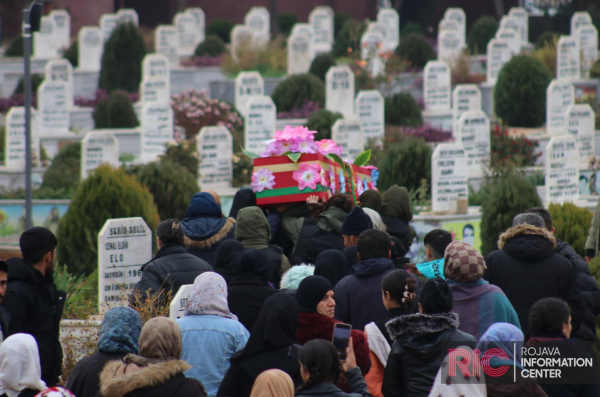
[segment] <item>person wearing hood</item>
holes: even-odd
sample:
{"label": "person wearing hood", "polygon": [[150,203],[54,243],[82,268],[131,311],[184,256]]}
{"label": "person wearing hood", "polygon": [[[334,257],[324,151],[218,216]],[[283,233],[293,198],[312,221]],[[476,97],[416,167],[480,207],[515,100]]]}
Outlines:
{"label": "person wearing hood", "polygon": [[32,397],[46,388],[46,384],[41,378],[41,370],[38,346],[34,337],[28,334],[18,333],[7,338],[4,343],[0,346],[0,396],[7,397]]}
{"label": "person wearing hood", "polygon": [[232,204],[229,215],[230,218],[237,219],[239,211],[245,208],[255,206],[257,205],[256,197],[256,193],[250,188],[242,188],[237,191],[234,196]]}
{"label": "person wearing hood", "polygon": [[360,204],[363,209],[368,208],[380,213],[383,206],[383,200],[380,192],[376,190],[372,189],[366,189],[359,197]]}
{"label": "person wearing hood", "polygon": [[105,316],[99,331],[98,346],[98,352],[82,359],[77,363],[69,375],[66,386],[78,397],[95,397],[99,391],[99,375],[108,362],[122,359],[128,354],[138,354],[138,341],[142,327],[142,321],[137,311],[126,307],[118,307],[109,310]]}
{"label": "person wearing hood", "polygon": [[282,275],[280,285],[280,289],[291,295],[295,295],[297,289],[301,281],[307,277],[313,275],[315,270],[315,266],[311,265],[303,264],[294,266]]}
{"label": "person wearing hood", "polygon": [[366,230],[373,229],[373,224],[370,218],[361,207],[354,207],[348,216],[345,218],[341,228],[341,233],[344,240],[344,244],[345,248],[344,253],[351,267],[358,263],[358,256],[357,243],[359,235]]}
{"label": "person wearing hood", "polygon": [[226,281],[228,283],[234,278],[235,272],[238,266],[241,255],[245,249],[243,245],[238,240],[226,240],[221,244],[217,250],[216,264],[214,269],[216,273],[220,274]]}
{"label": "person wearing hood", "polygon": [[334,288],[341,279],[350,274],[350,266],[346,257],[343,253],[337,250],[325,250],[317,258],[315,263],[314,274],[326,278]]}
{"label": "person wearing hood", "polygon": [[245,326],[248,331],[252,332],[255,323],[264,303],[269,297],[278,292],[268,282],[269,269],[267,256],[263,251],[252,249],[248,249],[241,256],[234,278],[228,285],[228,306],[232,313],[236,315],[241,323]]}
{"label": "person wearing hood", "polygon": [[218,390],[217,397],[245,397],[249,396],[256,379],[264,371],[270,369],[278,369],[288,374],[292,379],[296,388],[303,382],[300,374],[299,353],[300,347],[297,343],[296,335],[299,311],[298,305],[292,296],[282,293],[278,293],[265,301],[262,309],[256,320],[256,324],[244,349],[234,355],[231,359],[231,365]]}
{"label": "person wearing hood", "polygon": [[464,344],[474,349],[476,340],[473,336],[458,330],[459,321],[457,313],[452,313],[453,306],[452,293],[445,280],[437,278],[428,280],[418,291],[418,301],[419,313],[397,317],[386,324],[389,335],[394,341],[390,352],[385,370],[382,392],[385,397],[424,397],[428,396],[440,367],[449,349],[459,344]]}
{"label": "person wearing hood", "polygon": [[380,213],[382,219],[386,226],[386,230],[390,236],[396,237],[403,243],[404,247],[410,247],[416,235],[415,230],[409,224],[413,217],[410,204],[410,197],[406,188],[393,185],[383,194],[383,205]]}
{"label": "person wearing hood", "polygon": [[224,240],[234,239],[235,222],[235,218],[225,218],[221,211],[221,207],[219,196],[213,192],[199,192],[194,195],[187,210],[181,225],[185,233],[184,242],[188,252],[204,260],[214,267],[216,263],[216,253],[219,246]]}
{"label": "person wearing hood", "polygon": [[235,231],[235,239],[243,244],[245,249],[256,249],[264,252],[268,259],[268,265],[269,269],[268,276],[268,280],[273,286],[278,287],[282,274],[289,270],[291,266],[287,257],[282,253],[282,249],[278,247],[269,245],[271,238],[271,232],[269,224],[263,212],[259,207],[251,206],[240,210],[237,217],[237,223]]}

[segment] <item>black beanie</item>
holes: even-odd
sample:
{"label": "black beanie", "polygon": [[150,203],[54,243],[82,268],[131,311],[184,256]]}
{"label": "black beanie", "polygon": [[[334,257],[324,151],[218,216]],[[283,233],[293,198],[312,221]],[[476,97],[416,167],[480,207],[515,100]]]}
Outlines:
{"label": "black beanie", "polygon": [[331,283],[326,278],[319,276],[313,276],[315,275],[304,278],[299,285],[296,294],[296,300],[300,308],[300,311],[306,313],[317,313],[317,306],[329,291],[333,290]]}
{"label": "black beanie", "polygon": [[342,225],[340,234],[344,235],[353,236],[358,236],[364,231],[373,228],[372,219],[365,213],[361,207],[354,207],[352,211],[346,217]]}

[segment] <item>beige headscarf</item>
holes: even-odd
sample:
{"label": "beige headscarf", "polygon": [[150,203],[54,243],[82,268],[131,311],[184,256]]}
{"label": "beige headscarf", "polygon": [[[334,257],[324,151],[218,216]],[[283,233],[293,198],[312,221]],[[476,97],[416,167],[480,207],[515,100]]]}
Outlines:
{"label": "beige headscarf", "polygon": [[280,370],[274,369],[262,372],[257,378],[253,386],[250,397],[294,397],[294,386],[293,381],[288,374]]}
{"label": "beige headscarf", "polygon": [[182,336],[180,326],[174,321],[165,317],[158,317],[150,320],[143,326],[138,343],[140,356],[147,358],[160,359],[180,359],[182,351]]}

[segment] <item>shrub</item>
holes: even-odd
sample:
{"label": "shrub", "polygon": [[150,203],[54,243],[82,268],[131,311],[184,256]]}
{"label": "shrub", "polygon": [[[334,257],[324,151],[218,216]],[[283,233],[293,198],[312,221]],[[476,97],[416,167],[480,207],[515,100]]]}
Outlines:
{"label": "shrub", "polygon": [[277,20],[278,25],[279,29],[279,32],[286,36],[289,36],[295,24],[298,23],[298,18],[295,13],[289,12],[284,12],[279,14]]}
{"label": "shrub", "polygon": [[346,13],[335,13],[334,20],[334,38],[336,38],[339,32],[344,28],[345,24],[349,21],[350,21],[355,19],[350,15]]}
{"label": "shrub", "polygon": [[418,128],[404,127],[390,126],[386,128],[386,135],[390,134],[393,129],[399,129],[399,133],[406,137],[410,137],[422,139],[428,142],[444,142],[453,140],[453,136],[451,131],[446,131],[441,128],[435,127],[429,125],[425,125]]}
{"label": "shrub", "polygon": [[593,216],[593,214],[588,208],[581,208],[569,202],[561,204],[550,204],[548,210],[552,218],[552,224],[555,229],[555,236],[561,240],[569,243],[578,254],[583,257],[585,256],[585,245]]}
{"label": "shrub", "polygon": [[131,100],[127,93],[120,91],[113,91],[108,98],[102,99],[98,102],[94,111],[93,116],[95,124],[95,128],[133,128],[138,126],[139,122]]}
{"label": "shrub", "polygon": [[505,64],[499,74],[494,91],[495,114],[510,126],[529,127],[536,127],[544,124],[546,115],[546,90],[552,78],[549,71],[538,61],[528,55],[517,55]]}
{"label": "shrub", "polygon": [[325,53],[316,56],[313,60],[310,67],[309,72],[310,74],[314,75],[319,78],[324,82],[326,74],[330,67],[336,66],[336,60],[331,53]]}
{"label": "shrub", "polygon": [[536,43],[535,49],[545,48],[543,47],[551,46],[555,47],[558,40],[560,36],[560,34],[555,32],[549,31],[544,31],[539,37]]}
{"label": "shrub", "polygon": [[423,31],[419,23],[413,22],[409,22],[402,28],[401,32],[400,37],[407,36],[413,34],[423,35]]}
{"label": "shrub", "polygon": [[488,42],[494,37],[498,28],[498,22],[494,17],[485,15],[482,16],[476,21],[468,35],[468,47],[471,53],[478,54],[486,54]]}
{"label": "shrub", "polygon": [[293,109],[301,108],[307,101],[315,102],[321,106],[324,106],[324,99],[325,89],[323,81],[311,74],[301,74],[290,76],[276,87],[271,96],[276,106],[278,111],[289,111]]}
{"label": "shrub", "polygon": [[64,192],[64,197],[71,197],[77,186],[80,180],[81,143],[77,142],[66,145],[62,148],[54,158],[43,177],[42,189],[50,189]]}
{"label": "shrub", "polygon": [[536,140],[532,141],[524,136],[511,137],[506,128],[497,125],[492,129],[491,140],[491,166],[497,169],[509,167],[515,167],[520,168],[534,165],[539,154],[535,152],[540,143]]}
{"label": "shrub", "polygon": [[75,274],[89,274],[97,268],[97,237],[99,232],[106,220],[115,218],[142,217],[154,233],[159,221],[159,217],[151,195],[133,176],[129,176],[121,169],[116,170],[109,166],[103,165],[94,170],[85,181],[81,182],[74,194],[66,214],[60,219],[58,234],[59,245],[58,250],[59,263],[67,264]]}
{"label": "shrub", "polygon": [[251,178],[253,167],[253,161],[245,156],[242,152],[235,152],[233,155],[233,175],[232,186],[236,187],[240,187],[249,186],[251,183]]}
{"label": "shrub", "polygon": [[310,102],[303,103],[302,107],[293,109],[289,111],[281,112],[277,112],[277,119],[307,119],[314,113],[319,110],[320,107],[318,103],[308,101]]}
{"label": "shrub", "polygon": [[198,172],[200,163],[196,147],[196,143],[193,141],[184,140],[176,144],[168,144],[165,153],[160,156],[162,162],[169,162],[178,165],[182,167],[196,178],[198,177]]}
{"label": "shrub", "polygon": [[481,226],[482,254],[486,255],[496,249],[499,235],[512,226],[513,218],[517,215],[532,207],[538,207],[542,205],[535,186],[529,181],[521,176],[513,172],[507,171],[496,178],[490,181],[489,193],[481,206],[482,213]]}
{"label": "shrub", "polygon": [[75,69],[78,65],[78,41],[74,41],[65,51],[63,55],[63,57],[67,59]]}
{"label": "shrub", "polygon": [[230,35],[232,28],[233,30],[234,25],[231,21],[218,18],[215,18],[208,27],[207,32],[206,30],[206,35],[215,35],[219,37],[226,43],[230,43]]}
{"label": "shrub", "polygon": [[345,24],[342,29],[336,36],[332,52],[335,57],[347,57],[349,56],[360,57],[360,52],[361,38],[367,27],[365,23],[353,20],[349,20]]}
{"label": "shrub", "polygon": [[412,67],[420,68],[424,68],[424,67],[428,61],[436,59],[436,55],[430,44],[428,42],[422,35],[414,34],[414,33],[401,38],[399,46],[396,49],[396,54],[410,63]]}
{"label": "shrub", "polygon": [[334,113],[325,109],[321,109],[312,114],[308,120],[306,125],[309,130],[318,132],[315,135],[315,140],[331,139],[331,129],[334,123],[339,119],[343,118],[343,115],[339,113]]}
{"label": "shrub", "polygon": [[208,35],[202,43],[198,44],[195,50],[195,56],[208,56],[215,57],[219,56],[225,52],[225,44],[223,40],[219,36],[213,35]]}
{"label": "shrub", "polygon": [[592,78],[596,78],[600,77],[600,61],[596,61],[593,65],[591,70],[590,71],[590,77]]}
{"label": "shrub", "polygon": [[[35,97],[37,94],[37,90],[39,86],[43,81],[44,79],[44,75],[40,74],[32,74],[31,77],[32,92]],[[13,95],[23,95],[25,92],[24,81],[24,77],[20,77],[18,84],[13,93]]]}
{"label": "shrub", "polygon": [[110,92],[114,90],[123,90],[129,92],[138,92],[140,83],[142,78],[142,61],[147,52],[147,48],[143,36],[137,27],[131,23],[120,25],[114,29],[109,39],[105,44],[101,62],[101,68],[98,87],[101,89],[105,89]]}
{"label": "shrub", "polygon": [[287,74],[287,52],[285,39],[280,36],[270,41],[266,46],[255,46],[251,43],[247,43],[238,48],[236,54],[238,59],[234,59],[229,53],[226,54],[222,63],[222,67],[229,75],[234,76],[243,71],[257,71],[264,77],[279,77]]}
{"label": "shrub", "polygon": [[[23,39],[21,35],[19,35],[12,41],[4,54],[5,57],[23,57],[24,52],[23,45]],[[33,39],[32,42],[33,44]]]}
{"label": "shrub", "polygon": [[423,123],[423,121],[420,107],[410,93],[399,93],[385,99],[385,123],[389,125],[416,127],[420,127]]}
{"label": "shrub", "polygon": [[486,75],[484,74],[475,73],[471,72],[471,66],[472,64],[470,55],[466,52],[462,52],[455,60],[451,67],[452,71],[451,79],[453,85],[464,84],[480,84],[486,81]]}
{"label": "shrub", "polygon": [[431,178],[431,161],[432,149],[423,139],[419,139],[408,137],[399,142],[392,142],[388,141],[384,142],[384,150],[380,159],[377,165],[379,169],[380,175],[378,182],[378,189],[385,190],[395,184],[405,187],[410,191],[419,189],[421,185],[422,179],[426,179],[429,187]]}
{"label": "shrub", "polygon": [[548,41],[543,47],[537,48],[533,51],[532,56],[542,64],[550,73],[553,78],[556,76],[556,71],[557,55],[556,46],[558,38],[559,37],[555,37],[554,41]]}

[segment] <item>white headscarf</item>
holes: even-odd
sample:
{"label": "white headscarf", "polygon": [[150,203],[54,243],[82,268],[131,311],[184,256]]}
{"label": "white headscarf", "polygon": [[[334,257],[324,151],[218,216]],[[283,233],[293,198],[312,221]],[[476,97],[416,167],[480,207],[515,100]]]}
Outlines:
{"label": "white headscarf", "polygon": [[370,208],[364,207],[362,207],[363,211],[370,217],[373,225],[373,228],[379,230],[386,231],[386,226],[382,220],[380,214],[376,211]]}
{"label": "white headscarf", "polygon": [[196,277],[194,284],[194,289],[188,301],[184,314],[185,316],[192,315],[214,315],[227,318],[234,320],[238,320],[237,316],[229,311],[227,297],[227,284],[224,278],[220,275],[214,272],[205,272]]}
{"label": "white headscarf", "polygon": [[0,395],[6,394],[10,397],[17,397],[24,389],[43,390],[46,388],[46,384],[41,380],[41,368],[38,347],[35,338],[28,334],[18,333],[7,338],[0,347]]}

